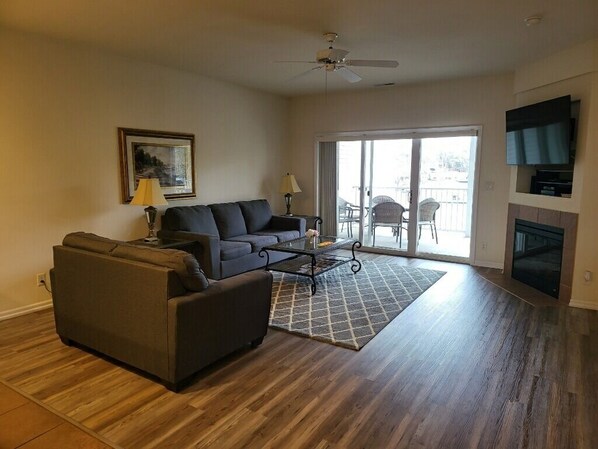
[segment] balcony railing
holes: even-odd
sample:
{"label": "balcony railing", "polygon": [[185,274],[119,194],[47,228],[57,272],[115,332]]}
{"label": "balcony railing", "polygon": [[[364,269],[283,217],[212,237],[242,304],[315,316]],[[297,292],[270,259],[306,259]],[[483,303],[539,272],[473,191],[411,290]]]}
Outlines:
{"label": "balcony railing", "polygon": [[[462,188],[452,187],[445,188],[439,187],[424,187],[420,188],[419,197],[420,201],[427,198],[432,198],[440,203],[440,207],[436,213],[436,225],[438,230],[469,233],[468,216],[468,190],[466,186]],[[385,187],[374,187],[375,196],[382,195],[388,195],[407,208],[409,207],[409,188]],[[354,204],[358,204],[358,199],[357,197]]]}

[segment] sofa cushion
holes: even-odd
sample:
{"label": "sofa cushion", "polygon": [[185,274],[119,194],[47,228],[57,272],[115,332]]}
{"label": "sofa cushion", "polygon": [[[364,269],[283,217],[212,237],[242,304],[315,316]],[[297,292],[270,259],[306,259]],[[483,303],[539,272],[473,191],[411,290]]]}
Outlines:
{"label": "sofa cushion", "polygon": [[230,241],[226,241],[222,240],[224,241],[220,241],[220,259],[223,261],[235,259],[246,255],[251,254],[252,250],[251,244],[247,242]]}
{"label": "sofa cushion", "polygon": [[169,208],[166,211],[163,218],[163,228],[170,230],[177,230],[214,235],[219,237],[218,229],[211,209],[204,205],[195,205],[193,206],[181,206]]}
{"label": "sofa cushion", "polygon": [[121,242],[96,235],[92,233],[78,232],[66,234],[63,240],[63,245],[70,247],[107,255],[111,253]]}
{"label": "sofa cushion", "polygon": [[244,201],[239,201],[238,203],[244,217],[247,229],[247,233],[253,234],[266,228],[270,223],[272,216],[272,211],[267,200],[263,199],[258,200]]}
{"label": "sofa cushion", "polygon": [[188,290],[200,292],[204,290],[208,287],[208,280],[199,265],[196,258],[192,255],[183,251],[174,249],[162,249],[137,246],[126,244],[120,244],[110,253],[114,257],[118,257],[131,260],[148,263],[173,269],[179,277],[184,287]]}
{"label": "sofa cushion", "polygon": [[245,234],[247,235],[235,236],[228,241],[246,242],[250,244],[253,252],[259,251],[263,247],[268,245],[272,245],[278,243],[277,237],[273,235],[267,235]]}
{"label": "sofa cushion", "polygon": [[253,233],[256,235],[266,235],[275,236],[279,242],[283,242],[295,239],[300,237],[299,231],[293,230],[289,230],[285,231],[283,230],[265,229],[265,230],[258,232]]}
{"label": "sofa cushion", "polygon": [[223,240],[227,240],[235,236],[247,234],[247,231],[244,218],[239,205],[236,203],[220,203],[218,204],[212,204],[208,206],[212,211],[215,221],[219,231],[220,238]]}

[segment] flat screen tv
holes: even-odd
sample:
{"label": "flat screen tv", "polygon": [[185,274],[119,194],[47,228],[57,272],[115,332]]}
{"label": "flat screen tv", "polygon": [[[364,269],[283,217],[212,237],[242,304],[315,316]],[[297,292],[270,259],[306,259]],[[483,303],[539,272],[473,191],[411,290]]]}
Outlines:
{"label": "flat screen tv", "polygon": [[539,103],[507,111],[506,120],[507,164],[512,165],[561,165],[570,163],[571,129],[571,96],[564,96]]}

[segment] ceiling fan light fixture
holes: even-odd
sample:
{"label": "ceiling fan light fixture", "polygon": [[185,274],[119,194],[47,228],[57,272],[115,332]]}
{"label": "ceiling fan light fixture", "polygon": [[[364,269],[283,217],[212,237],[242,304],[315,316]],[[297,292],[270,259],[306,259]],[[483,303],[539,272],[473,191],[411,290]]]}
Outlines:
{"label": "ceiling fan light fixture", "polygon": [[330,48],[329,49],[325,49],[317,51],[316,60],[317,62],[326,64],[327,63],[342,63],[349,52],[347,50]]}

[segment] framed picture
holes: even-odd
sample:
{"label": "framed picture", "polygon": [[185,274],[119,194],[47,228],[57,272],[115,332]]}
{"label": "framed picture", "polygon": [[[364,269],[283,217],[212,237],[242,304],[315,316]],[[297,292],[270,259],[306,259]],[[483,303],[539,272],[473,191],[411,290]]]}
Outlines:
{"label": "framed picture", "polygon": [[123,200],[126,204],[131,201],[141,178],[158,178],[164,195],[167,199],[195,197],[194,135],[190,134],[123,128],[118,128],[121,166],[121,177]]}

